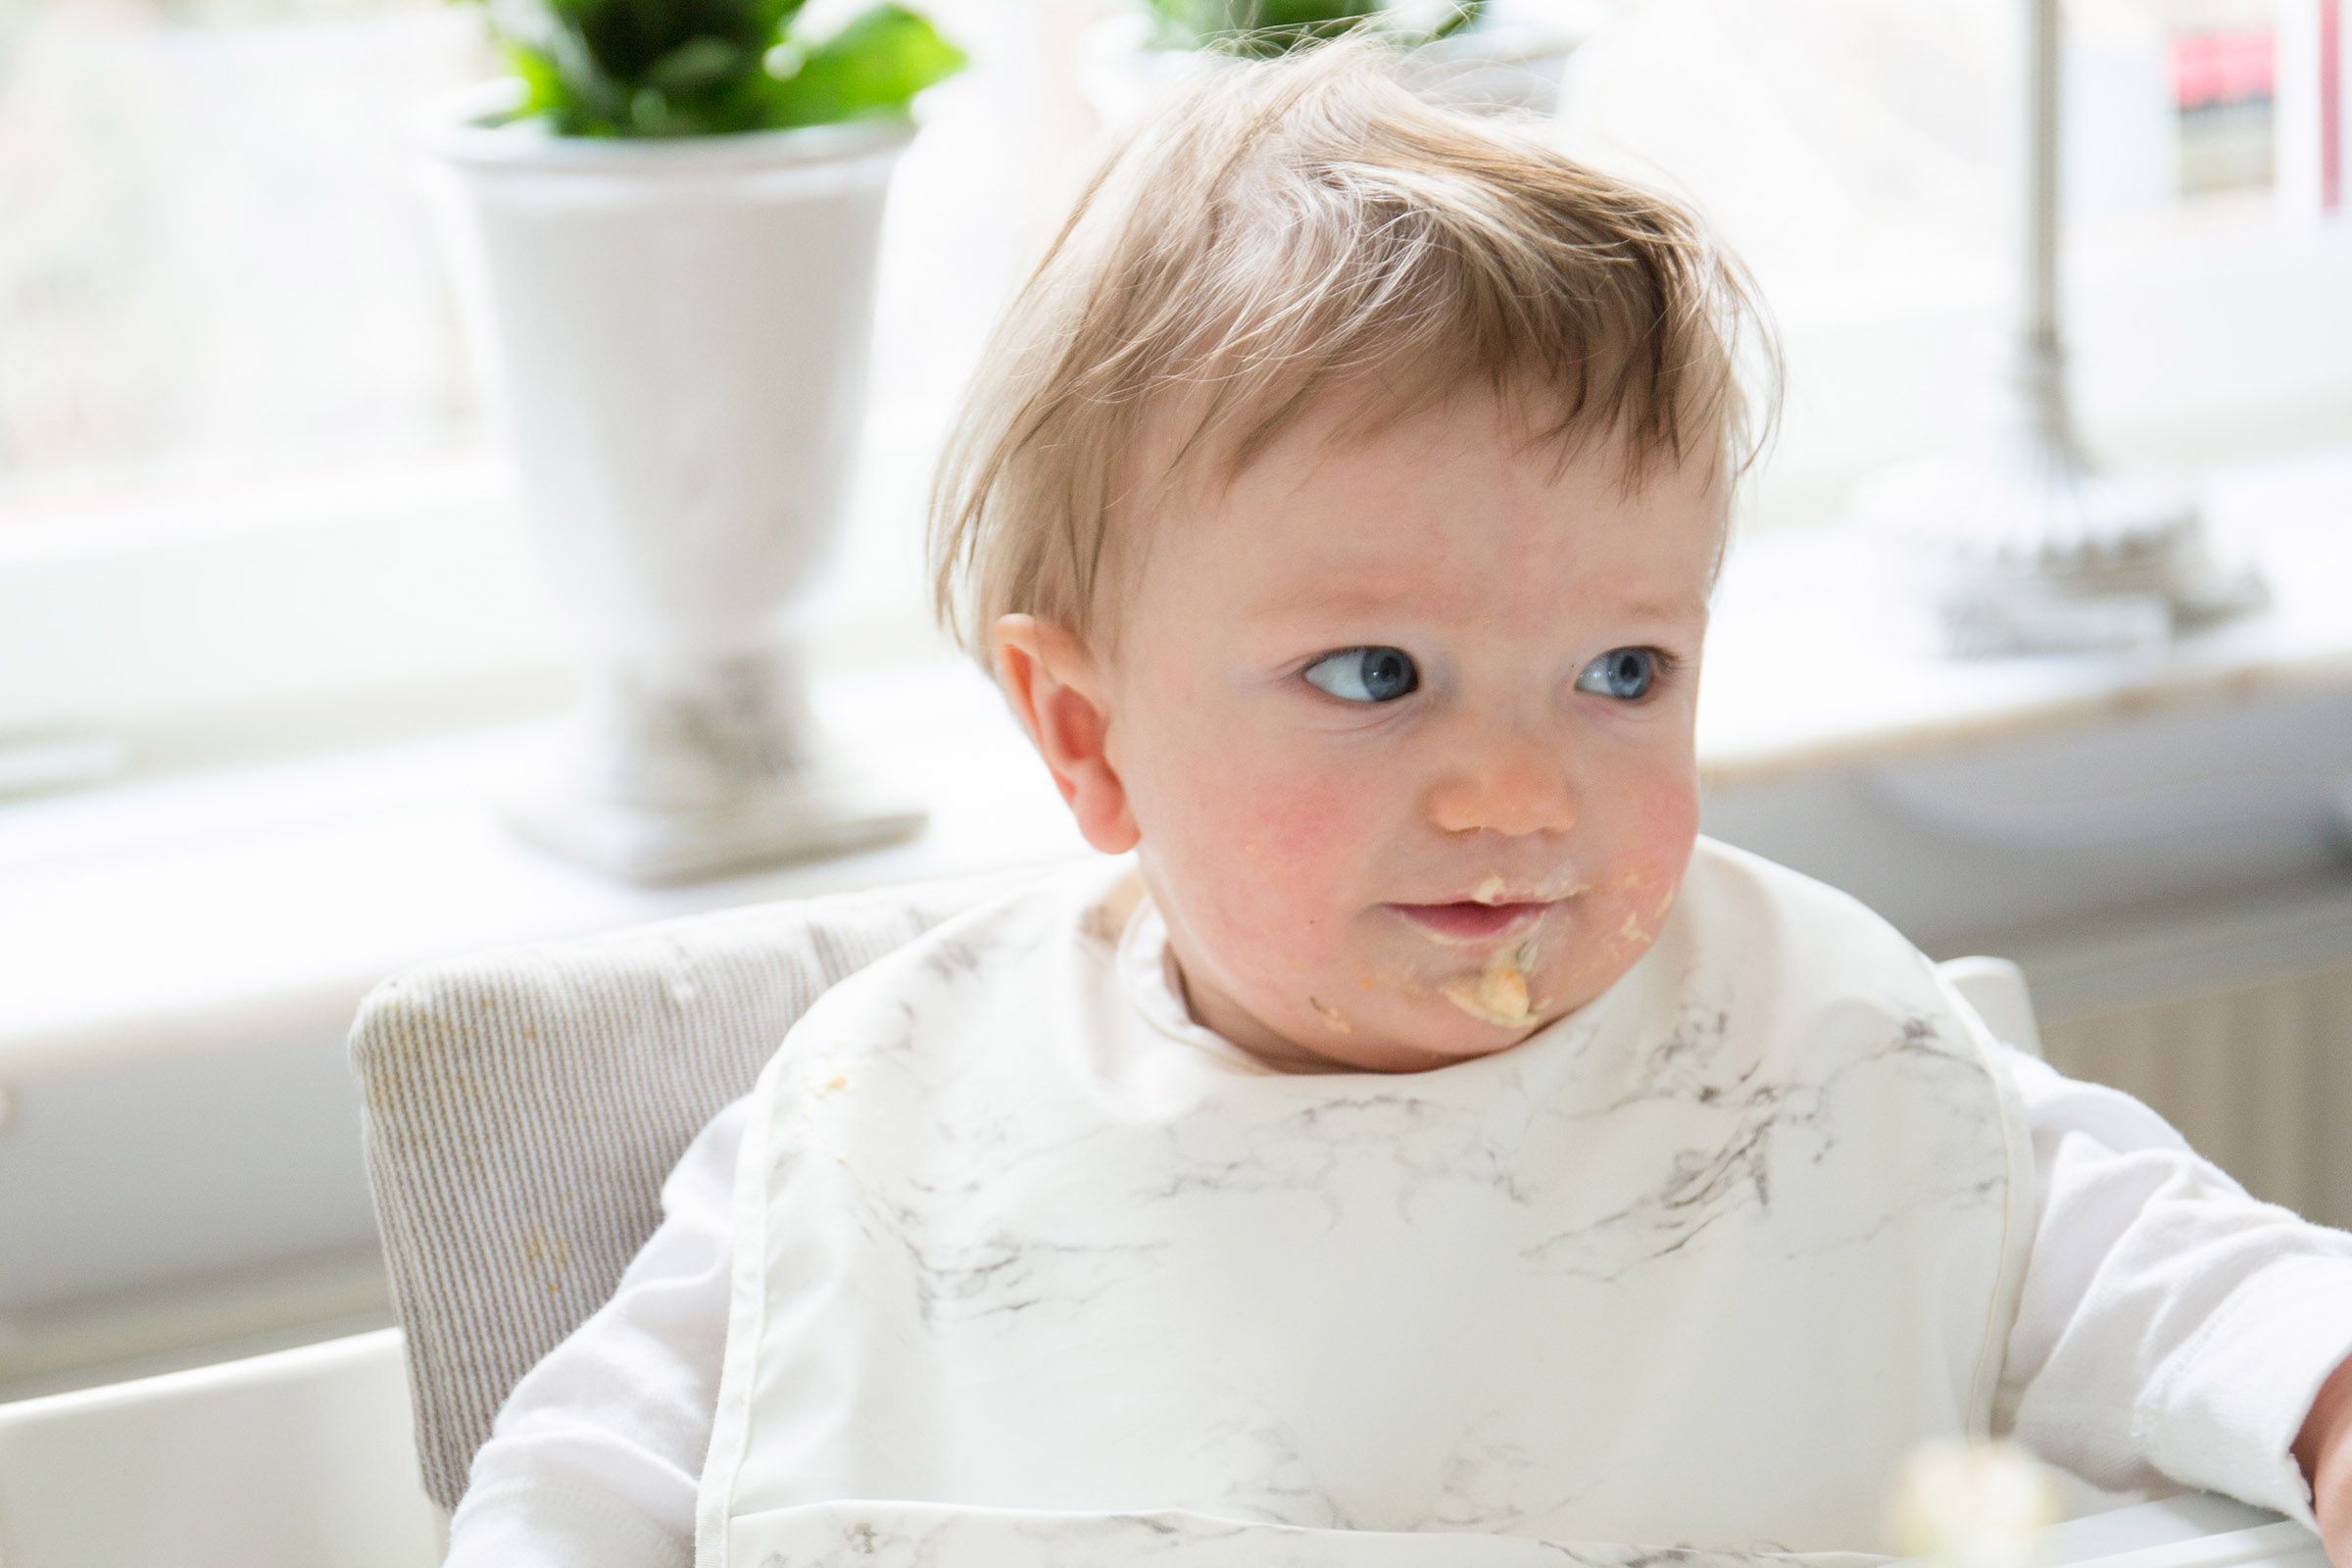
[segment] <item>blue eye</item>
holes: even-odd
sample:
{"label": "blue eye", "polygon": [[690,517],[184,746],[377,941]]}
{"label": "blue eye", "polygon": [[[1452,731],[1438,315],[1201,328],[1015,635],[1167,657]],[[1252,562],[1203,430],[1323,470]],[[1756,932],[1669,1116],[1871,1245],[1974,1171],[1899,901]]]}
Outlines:
{"label": "blue eye", "polygon": [[1356,701],[1346,689],[1337,690],[1314,678],[1314,671],[1328,666],[1352,673],[1353,679],[1343,677],[1340,685],[1360,687],[1370,702],[1384,703],[1410,693],[1418,684],[1409,656],[1390,646],[1341,650],[1317,660],[1302,672],[1310,683],[1342,700]]}
{"label": "blue eye", "polygon": [[1638,701],[1646,695],[1669,662],[1668,657],[1660,650],[1628,647],[1610,651],[1592,662],[1577,682],[1578,689],[1592,691],[1629,701]]}

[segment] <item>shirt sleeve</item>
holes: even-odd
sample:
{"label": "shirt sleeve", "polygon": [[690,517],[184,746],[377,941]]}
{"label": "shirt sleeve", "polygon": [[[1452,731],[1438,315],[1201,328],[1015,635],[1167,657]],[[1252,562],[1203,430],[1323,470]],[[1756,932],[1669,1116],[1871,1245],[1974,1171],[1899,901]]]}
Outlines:
{"label": "shirt sleeve", "polygon": [[729,1300],[734,1172],[751,1098],[727,1104],[696,1137],[662,1185],[662,1220],[624,1272],[612,1296],[516,1382],[471,1464],[467,1487],[450,1520],[449,1568],[691,1568],[698,1485],[713,1422]]}
{"label": "shirt sleeve", "polygon": [[2115,1089],[2068,1078],[2038,1058],[2003,1045],[1997,1058],[2010,1072],[2027,1112],[2038,1184],[2035,1230],[1994,1405],[1992,1427],[2101,1489],[2164,1493],[2187,1486],[2276,1510],[2317,1531],[2310,1490],[2290,1450],[2323,1381],[2352,1350],[2352,1234],[2307,1221],[2286,1208],[2255,1200],[2146,1104]]}

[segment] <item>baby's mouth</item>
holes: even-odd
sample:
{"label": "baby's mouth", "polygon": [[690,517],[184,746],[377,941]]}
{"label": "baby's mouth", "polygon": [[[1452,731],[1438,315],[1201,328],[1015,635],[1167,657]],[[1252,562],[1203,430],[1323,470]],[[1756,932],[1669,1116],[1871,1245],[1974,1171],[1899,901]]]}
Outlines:
{"label": "baby's mouth", "polygon": [[1425,933],[1442,941],[1459,944],[1485,943],[1518,935],[1533,927],[1553,905],[1548,903],[1486,904],[1472,902],[1428,905],[1393,904],[1386,906],[1417,924]]}

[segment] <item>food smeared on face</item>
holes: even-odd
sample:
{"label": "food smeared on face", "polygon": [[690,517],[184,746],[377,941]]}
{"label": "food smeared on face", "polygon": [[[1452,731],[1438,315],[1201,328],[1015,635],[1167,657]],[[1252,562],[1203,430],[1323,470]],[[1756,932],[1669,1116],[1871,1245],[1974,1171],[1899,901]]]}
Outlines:
{"label": "food smeared on face", "polygon": [[1441,994],[1464,1011],[1497,1025],[1523,1027],[1535,1021],[1549,998],[1531,1006],[1525,975],[1535,964],[1535,942],[1530,938],[1507,950],[1497,950],[1475,982],[1458,978],[1446,984]]}

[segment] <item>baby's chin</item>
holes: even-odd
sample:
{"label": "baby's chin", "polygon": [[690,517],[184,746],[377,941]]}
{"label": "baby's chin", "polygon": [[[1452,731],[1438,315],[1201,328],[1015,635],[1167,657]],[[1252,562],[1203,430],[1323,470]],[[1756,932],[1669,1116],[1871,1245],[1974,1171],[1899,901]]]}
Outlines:
{"label": "baby's chin", "polygon": [[1343,946],[1306,952],[1269,940],[1232,956],[1223,971],[1236,981],[1233,991],[1201,986],[1179,953],[1178,965],[1193,1017],[1268,1063],[1287,1070],[1424,1071],[1507,1051],[1565,1015],[1582,999],[1569,994],[1576,980],[1588,980],[1557,947],[1564,933],[1545,926],[1493,941],[1438,941],[1397,925],[1392,910],[1374,931],[1358,926]]}
{"label": "baby's chin", "polygon": [[1325,986],[1305,986],[1303,1009],[1298,996],[1266,997],[1259,1018],[1281,1018],[1281,1032],[1304,1054],[1335,1058],[1364,1070],[1414,1071],[1494,1054],[1527,1040],[1587,1004],[1631,967],[1646,944],[1614,947],[1579,962],[1534,936],[1517,940],[1419,951],[1370,963],[1333,963],[1324,972],[1343,977]]}
{"label": "baby's chin", "polygon": [[1296,1008],[1267,1010],[1283,1017],[1293,1062],[1320,1060],[1363,1070],[1400,1072],[1421,1071],[1490,1055],[1519,1044],[1566,1012],[1550,997],[1527,997],[1522,976],[1514,980],[1507,948],[1492,962],[1430,987],[1411,980],[1329,1002],[1310,990],[1307,1017],[1295,1017]]}
{"label": "baby's chin", "polygon": [[1310,1041],[1287,1043],[1284,1052],[1266,1055],[1273,1064],[1296,1070],[1348,1070],[1402,1074],[1429,1071],[1477,1059],[1512,1049],[1544,1026],[1541,1020],[1527,1027],[1509,1029],[1472,1024],[1466,1031],[1446,1026],[1432,1028],[1407,1028],[1376,1033],[1366,1029]]}

